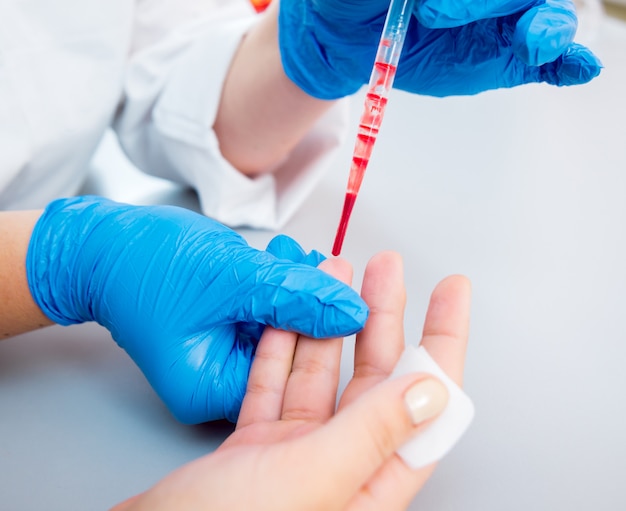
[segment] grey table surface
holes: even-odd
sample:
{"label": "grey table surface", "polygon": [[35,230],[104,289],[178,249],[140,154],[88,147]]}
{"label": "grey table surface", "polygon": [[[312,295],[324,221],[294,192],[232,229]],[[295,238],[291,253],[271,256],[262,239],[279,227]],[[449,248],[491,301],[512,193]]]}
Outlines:
{"label": "grey table surface", "polygon": [[[342,255],[354,264],[357,289],[367,260],[379,250],[394,249],[404,256],[408,297],[406,320],[407,341],[417,341],[431,288],[445,275],[462,272],[473,281],[472,327],[464,387],[476,404],[476,419],[458,446],[441,462],[435,474],[412,504],[410,510],[626,510],[626,495],[622,488],[626,472],[626,227],[626,23],[607,19],[600,25],[591,44],[606,65],[601,77],[585,87],[555,88],[539,85],[490,92],[467,98],[434,99],[393,92],[378,143],[353,214]],[[90,324],[68,327],[52,327],[0,343],[0,510],[100,510],[143,490],[180,465],[214,449],[231,430],[225,422],[192,427],[179,425],[167,412],[133,364],[100,326]],[[329,253],[343,200],[352,143],[350,136],[335,166],[283,231],[299,240],[304,247]],[[197,207],[193,194],[136,172],[118,153],[112,138],[108,136],[96,158],[89,190],[132,202],[165,202]],[[242,230],[250,244],[262,248],[276,232]],[[345,340],[342,386],[350,376],[353,338]],[[362,96],[354,98],[355,131]]]}

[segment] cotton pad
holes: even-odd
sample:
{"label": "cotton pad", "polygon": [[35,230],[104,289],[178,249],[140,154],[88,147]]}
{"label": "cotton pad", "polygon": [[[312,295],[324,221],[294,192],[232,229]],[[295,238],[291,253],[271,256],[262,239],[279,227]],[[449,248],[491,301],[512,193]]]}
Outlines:
{"label": "cotton pad", "polygon": [[408,345],[405,349],[390,377],[395,378],[406,374],[418,372],[427,373],[436,377],[447,387],[449,398],[447,406],[440,416],[425,429],[399,449],[398,453],[408,466],[415,469],[428,465],[439,460],[448,453],[464,433],[470,424],[474,416],[474,407],[472,402],[456,383],[449,378],[430,356],[424,347]]}

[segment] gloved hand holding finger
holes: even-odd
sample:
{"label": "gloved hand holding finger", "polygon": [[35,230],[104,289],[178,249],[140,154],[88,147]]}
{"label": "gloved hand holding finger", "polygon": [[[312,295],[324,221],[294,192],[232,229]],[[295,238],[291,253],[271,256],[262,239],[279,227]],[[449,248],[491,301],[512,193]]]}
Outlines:
{"label": "gloved hand holding finger", "polygon": [[26,263],[29,286],[34,300],[50,319],[64,325],[93,320],[106,327],[120,346],[127,351],[173,414],[182,422],[195,423],[224,418],[236,420],[245,389],[250,365],[261,328],[252,328],[253,323],[291,330],[314,337],[335,337],[352,334],[363,327],[368,313],[367,306],[354,290],[320,270],[307,264],[296,263],[250,247],[241,236],[215,221],[185,209],[167,206],[133,206],[91,196],[53,201],[46,209],[36,225],[32,235]]}

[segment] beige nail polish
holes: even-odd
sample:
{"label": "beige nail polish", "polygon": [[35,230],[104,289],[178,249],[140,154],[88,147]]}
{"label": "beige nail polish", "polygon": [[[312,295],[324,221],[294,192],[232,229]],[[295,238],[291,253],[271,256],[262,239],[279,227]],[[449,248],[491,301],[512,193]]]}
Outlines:
{"label": "beige nail polish", "polygon": [[404,398],[412,422],[416,425],[436,416],[444,410],[448,402],[448,392],[446,388],[440,381],[433,378],[427,378],[416,383],[405,393]]}

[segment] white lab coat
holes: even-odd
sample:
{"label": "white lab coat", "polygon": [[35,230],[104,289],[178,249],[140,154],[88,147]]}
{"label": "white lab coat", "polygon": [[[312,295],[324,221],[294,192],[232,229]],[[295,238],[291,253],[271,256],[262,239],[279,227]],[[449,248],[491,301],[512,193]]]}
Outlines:
{"label": "white lab coat", "polygon": [[145,173],[187,184],[198,190],[202,212],[231,226],[278,228],[293,214],[326,169],[345,129],[345,105],[339,105],[324,117],[273,174],[250,180],[238,172],[222,157],[212,128],[223,82],[230,61],[244,33],[258,19],[247,0],[1,0],[0,5],[0,209],[40,208],[54,198],[76,194],[84,179],[92,156],[107,128],[113,127],[128,158]]}

